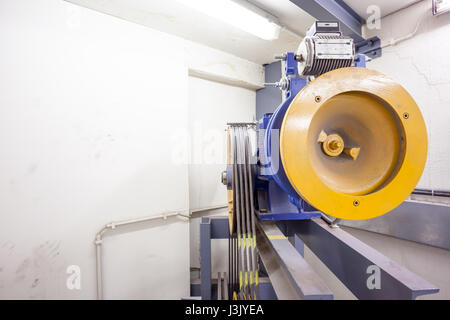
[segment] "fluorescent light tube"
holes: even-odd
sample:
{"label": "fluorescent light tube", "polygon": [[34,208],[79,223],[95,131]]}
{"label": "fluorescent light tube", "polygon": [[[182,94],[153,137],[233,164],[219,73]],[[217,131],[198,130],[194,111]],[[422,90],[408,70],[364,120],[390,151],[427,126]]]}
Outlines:
{"label": "fluorescent light tube", "polygon": [[278,39],[281,27],[276,23],[276,18],[259,8],[244,0],[176,0],[184,5],[194,9],[214,18],[222,21],[265,40],[273,40]]}

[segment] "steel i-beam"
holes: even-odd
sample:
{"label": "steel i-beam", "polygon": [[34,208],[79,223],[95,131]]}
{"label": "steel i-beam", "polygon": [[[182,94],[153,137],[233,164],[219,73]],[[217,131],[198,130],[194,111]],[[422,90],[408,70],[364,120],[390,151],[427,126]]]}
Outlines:
{"label": "steel i-beam", "polygon": [[268,221],[261,221],[257,223],[257,238],[258,248],[261,258],[266,269],[275,291],[279,299],[333,299],[333,294],[323,281],[312,269],[306,262],[301,255],[277,226],[274,222]]}
{"label": "steel i-beam", "polygon": [[[287,231],[290,235],[297,234],[308,248],[326,265],[357,298],[362,299],[415,299],[419,296],[429,294],[437,293],[439,289],[427,281],[373,249],[340,228],[332,228],[321,218],[308,220],[283,222]],[[373,275],[379,270],[379,287],[374,287],[369,284],[371,275]]]}
{"label": "steel i-beam", "polygon": [[338,21],[344,35],[349,36],[354,39],[356,52],[360,54],[364,54],[372,58],[376,58],[381,56],[380,39],[377,37],[373,37],[369,39],[365,39],[362,35],[362,25],[364,24],[364,20],[342,0],[289,0],[293,3],[316,19],[324,21]]}

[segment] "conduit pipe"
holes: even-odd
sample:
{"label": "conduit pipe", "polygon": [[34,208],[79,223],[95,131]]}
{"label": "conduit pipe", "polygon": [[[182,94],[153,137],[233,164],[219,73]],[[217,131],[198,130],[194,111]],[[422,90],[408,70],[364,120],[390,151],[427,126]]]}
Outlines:
{"label": "conduit pipe", "polygon": [[[422,14],[417,22],[415,26],[415,29],[410,33],[401,37],[394,39],[396,38],[391,38],[390,40],[385,43],[381,45],[381,49],[391,46],[394,46],[399,43],[409,39],[415,36],[419,30],[419,28],[421,25],[427,13],[431,11],[431,6],[427,6],[427,11]],[[406,7],[400,10],[403,10],[410,7],[415,4]],[[400,11],[399,9],[397,12]]]}
{"label": "conduit pipe", "polygon": [[96,253],[96,266],[97,288],[97,299],[102,301],[103,297],[102,269],[102,249],[103,235],[109,230],[114,230],[118,227],[132,224],[154,220],[162,219],[167,220],[167,218],[180,216],[189,219],[191,215],[187,215],[179,212],[171,212],[173,213],[168,213],[146,217],[116,222],[112,222],[107,224],[97,232],[95,239]]}
{"label": "conduit pipe", "polygon": [[400,37],[396,39],[393,38],[391,39],[386,43],[382,45],[381,44],[381,49],[383,49],[390,46],[394,46],[399,43],[409,39],[415,36],[416,35],[423,20],[426,14],[423,14],[420,18],[415,27],[414,31],[404,36]]}
{"label": "conduit pipe", "polygon": [[144,222],[161,219],[167,220],[167,218],[172,217],[182,217],[190,219],[192,215],[192,213],[197,212],[219,209],[228,207],[225,204],[220,206],[215,206],[206,208],[191,210],[189,214],[186,214],[178,212],[171,212],[145,217],[108,223],[97,232],[94,243],[96,247],[96,272],[97,300],[103,300],[102,261],[102,251],[103,235],[108,231],[112,231],[119,227],[132,224]]}
{"label": "conduit pipe", "polygon": [[[410,33],[401,37],[397,38],[392,38],[384,43],[382,43],[380,48],[383,49],[388,47],[397,45],[399,43],[412,38],[416,35],[419,30],[420,25],[421,27],[422,22],[426,15],[426,11],[419,19],[415,26],[415,29]],[[369,62],[373,60],[372,58],[366,58],[366,61]],[[428,10],[432,10],[429,7]],[[405,9],[409,7],[404,8]]]}
{"label": "conduit pipe", "polygon": [[413,194],[424,195],[435,196],[446,197],[450,197],[450,190],[446,190],[430,189],[425,189],[417,188],[411,193]]}

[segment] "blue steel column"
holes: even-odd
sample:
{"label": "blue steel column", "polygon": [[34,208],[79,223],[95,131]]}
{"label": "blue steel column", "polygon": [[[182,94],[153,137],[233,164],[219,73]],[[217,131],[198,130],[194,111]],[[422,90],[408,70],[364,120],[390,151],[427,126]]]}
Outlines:
{"label": "blue steel column", "polygon": [[200,228],[200,267],[201,289],[201,294],[202,300],[211,300],[211,237],[211,227],[210,218],[206,217],[202,217]]}

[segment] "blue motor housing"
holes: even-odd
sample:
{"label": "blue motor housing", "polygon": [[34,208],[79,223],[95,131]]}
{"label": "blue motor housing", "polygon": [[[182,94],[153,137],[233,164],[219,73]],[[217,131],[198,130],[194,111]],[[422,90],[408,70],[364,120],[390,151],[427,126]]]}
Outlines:
{"label": "blue motor housing", "polygon": [[[280,156],[280,132],[284,117],[291,103],[296,96],[307,84],[306,79],[299,76],[297,69],[297,63],[294,53],[285,53],[285,74],[288,80],[288,86],[285,92],[285,99],[272,114],[265,114],[263,118],[259,120],[258,125],[257,173],[255,179],[255,205],[260,219],[281,220],[295,220],[308,219],[320,216],[322,214],[302,198],[292,186],[287,177]],[[355,62],[355,66],[365,67],[365,57],[358,55]]]}

